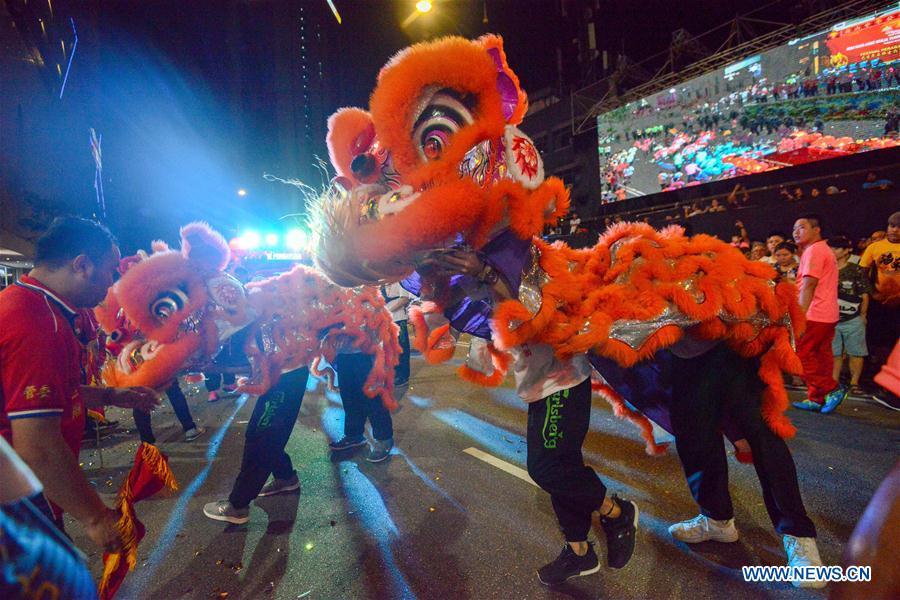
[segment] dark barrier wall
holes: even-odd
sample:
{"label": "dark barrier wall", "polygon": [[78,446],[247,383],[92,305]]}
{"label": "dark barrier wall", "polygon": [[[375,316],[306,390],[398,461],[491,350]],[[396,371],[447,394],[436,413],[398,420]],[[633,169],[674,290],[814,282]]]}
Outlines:
{"label": "dark barrier wall", "polygon": [[[768,233],[777,231],[786,234],[790,238],[794,221],[803,213],[818,213],[824,221],[823,236],[846,235],[853,240],[869,236],[872,232],[885,229],[889,215],[900,209],[900,188],[895,187],[889,190],[848,191],[847,193],[790,203],[779,200],[718,213],[708,213],[677,221],[681,225],[686,225],[696,233],[712,234],[728,242],[736,232],[735,222],[740,221],[744,224],[752,241],[764,241]],[[561,238],[574,247],[583,247],[594,245],[599,231],[596,227],[589,232]]]}
{"label": "dark barrier wall", "polygon": [[689,204],[696,200],[727,196],[738,183],[762,196],[776,194],[779,187],[783,185],[790,187],[801,185],[807,193],[813,184],[822,189],[833,184],[845,189],[858,188],[868,169],[876,170],[879,177],[885,176],[900,184],[900,147],[866,152],[839,158],[824,160],[762,173],[713,182],[662,193],[647,195],[601,205],[597,209],[596,215],[600,217],[628,212],[641,211],[654,207],[678,203],[682,205]]}

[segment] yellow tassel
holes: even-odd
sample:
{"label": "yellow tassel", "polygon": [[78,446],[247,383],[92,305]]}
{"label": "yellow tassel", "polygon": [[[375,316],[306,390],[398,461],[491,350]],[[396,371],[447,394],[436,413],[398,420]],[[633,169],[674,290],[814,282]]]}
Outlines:
{"label": "yellow tassel", "polygon": [[168,464],[163,458],[160,452],[156,446],[142,441],[141,450],[144,462],[153,470],[153,473],[163,480],[165,487],[173,491],[178,490],[178,485],[173,473]]}
{"label": "yellow tassel", "polygon": [[105,417],[99,412],[89,409],[87,411],[87,416],[98,423],[105,423],[106,421]]}
{"label": "yellow tassel", "polygon": [[100,596],[104,595],[105,591],[109,585],[111,576],[119,567],[123,558],[127,563],[129,571],[134,569],[136,563],[137,543],[133,513],[129,499],[125,496],[131,494],[126,481],[118,500],[117,504],[121,512],[120,518],[116,525],[121,537],[123,544],[122,550],[108,555],[105,560],[104,569],[99,588]]}

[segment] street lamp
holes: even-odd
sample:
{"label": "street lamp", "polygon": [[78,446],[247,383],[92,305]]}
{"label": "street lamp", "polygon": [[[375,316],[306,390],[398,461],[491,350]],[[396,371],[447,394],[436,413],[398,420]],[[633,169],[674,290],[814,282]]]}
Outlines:
{"label": "street lamp", "polygon": [[237,190],[237,195],[243,197],[247,195],[247,193],[246,189],[242,188],[241,188]]}
{"label": "street lamp", "polygon": [[428,0],[420,0],[415,4],[416,10],[420,13],[425,13],[429,12],[432,8],[432,2]]}

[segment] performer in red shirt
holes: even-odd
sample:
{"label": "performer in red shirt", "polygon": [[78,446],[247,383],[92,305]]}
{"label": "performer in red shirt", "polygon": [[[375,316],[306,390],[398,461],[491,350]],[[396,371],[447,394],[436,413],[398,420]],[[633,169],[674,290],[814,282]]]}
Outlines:
{"label": "performer in red shirt", "polygon": [[149,410],[160,403],[155,391],[144,388],[121,390],[83,385],[82,350],[75,333],[75,318],[79,309],[96,305],[105,296],[119,262],[119,251],[111,234],[104,227],[87,220],[70,217],[56,220],[36,244],[35,267],[30,274],[0,293],[0,408],[0,431],[43,484],[46,498],[53,504],[52,518],[60,527],[62,511],[66,511],[83,524],[89,537],[106,551],[113,551],[121,544],[116,526],[118,513],[104,504],[79,468],[78,459],[86,409],[107,404]]}

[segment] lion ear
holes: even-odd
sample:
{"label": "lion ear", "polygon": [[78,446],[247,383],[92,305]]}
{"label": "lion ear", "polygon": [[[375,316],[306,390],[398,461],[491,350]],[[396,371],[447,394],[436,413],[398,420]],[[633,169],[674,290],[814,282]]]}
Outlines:
{"label": "lion ear", "polygon": [[328,121],[327,145],[331,162],[338,175],[354,179],[351,167],[351,163],[355,157],[369,150],[375,139],[375,130],[373,121],[369,112],[359,108],[351,107],[340,109],[331,116]]}
{"label": "lion ear", "polygon": [[181,252],[189,261],[207,270],[223,271],[230,260],[231,254],[228,244],[224,238],[207,224],[202,222],[195,222],[182,227],[180,232],[182,240]]}
{"label": "lion ear", "polygon": [[507,124],[518,125],[524,117],[528,108],[527,94],[522,90],[518,77],[509,66],[504,49],[502,37],[491,34],[480,37],[478,41],[485,49],[492,59],[497,70],[496,86],[501,98],[503,113],[506,119]]}

